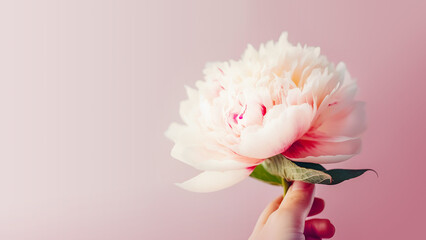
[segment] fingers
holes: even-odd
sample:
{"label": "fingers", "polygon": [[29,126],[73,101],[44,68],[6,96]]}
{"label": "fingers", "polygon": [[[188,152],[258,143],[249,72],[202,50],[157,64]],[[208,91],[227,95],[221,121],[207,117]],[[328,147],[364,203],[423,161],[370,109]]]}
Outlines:
{"label": "fingers", "polygon": [[305,223],[305,228],[304,233],[308,238],[308,236],[315,239],[316,238],[320,238],[318,239],[325,238],[330,238],[334,236],[335,232],[335,228],[333,224],[327,219],[310,219],[312,220],[307,220]]}
{"label": "fingers", "polygon": [[[257,222],[255,228],[259,226],[263,226],[266,222],[271,214],[278,209],[283,199],[283,195],[281,195],[278,197],[270,203],[268,205],[263,211],[259,217]],[[324,210],[325,204],[324,200],[320,198],[314,198],[314,200],[308,216],[313,216],[320,213]]]}
{"label": "fingers", "polygon": [[309,213],[308,216],[312,216],[316,215],[320,213],[324,210],[325,204],[324,200],[320,198],[315,198],[313,203],[312,208],[311,208]]}
{"label": "fingers", "polygon": [[255,232],[259,229],[263,227],[271,214],[278,209],[283,198],[282,194],[281,196],[277,197],[275,200],[268,204],[268,206],[264,209],[259,218],[255,226],[254,231]]}
{"label": "fingers", "polygon": [[282,201],[279,208],[275,213],[282,219],[285,224],[284,228],[292,229],[299,232],[304,232],[304,227],[305,219],[308,215],[313,203],[314,197],[314,184],[311,184],[298,181],[295,181],[292,185]]}
{"label": "fingers", "polygon": [[316,238],[307,236],[306,238],[305,236],[305,240],[323,240],[320,238]]}

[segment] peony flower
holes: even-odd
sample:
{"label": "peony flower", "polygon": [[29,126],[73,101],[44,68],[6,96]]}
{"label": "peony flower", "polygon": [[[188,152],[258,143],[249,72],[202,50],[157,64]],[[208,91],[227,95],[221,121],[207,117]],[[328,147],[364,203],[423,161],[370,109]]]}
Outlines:
{"label": "peony flower", "polygon": [[180,104],[180,114],[185,124],[172,123],[165,135],[175,143],[171,153],[173,157],[204,172],[178,186],[188,190],[198,192],[206,192],[219,190],[235,184],[249,176],[255,167],[267,159],[281,154],[290,160],[321,164],[334,163],[346,160],[358,153],[361,146],[360,133],[365,129],[364,112],[364,103],[354,100],[358,85],[350,76],[344,64],[340,63],[336,66],[321,55],[318,47],[303,47],[299,44],[295,46],[288,42],[287,33],[283,33],[277,43],[270,41],[257,50],[249,45],[239,61],[233,61],[208,63],[204,70],[204,81],[196,81],[196,89],[185,87],[189,98]]}

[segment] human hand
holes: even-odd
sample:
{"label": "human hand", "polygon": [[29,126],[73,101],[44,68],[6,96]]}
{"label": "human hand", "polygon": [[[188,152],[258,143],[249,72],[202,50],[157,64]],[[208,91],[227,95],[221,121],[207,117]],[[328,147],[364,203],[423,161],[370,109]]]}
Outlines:
{"label": "human hand", "polygon": [[321,212],[324,208],[324,200],[318,198],[314,198],[314,184],[310,184],[297,181],[292,184],[284,198],[282,196],[276,199],[267,206],[260,216],[252,233],[249,240],[320,240],[323,238],[330,238],[335,234],[335,229],[328,219],[315,219],[305,220],[308,216],[312,216]]}

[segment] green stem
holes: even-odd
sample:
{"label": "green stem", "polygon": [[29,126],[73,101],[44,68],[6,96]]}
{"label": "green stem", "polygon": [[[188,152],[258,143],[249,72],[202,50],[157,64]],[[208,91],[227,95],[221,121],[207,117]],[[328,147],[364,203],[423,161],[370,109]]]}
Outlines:
{"label": "green stem", "polygon": [[283,177],[282,176],[282,181],[283,193],[283,197],[285,196],[287,192],[290,185],[290,183]]}

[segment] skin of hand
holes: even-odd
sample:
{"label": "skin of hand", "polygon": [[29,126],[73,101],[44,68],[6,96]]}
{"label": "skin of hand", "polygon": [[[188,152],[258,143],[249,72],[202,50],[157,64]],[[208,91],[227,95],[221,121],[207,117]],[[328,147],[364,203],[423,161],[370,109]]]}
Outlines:
{"label": "skin of hand", "polygon": [[302,182],[296,181],[290,187],[284,198],[281,196],[276,199],[267,206],[260,216],[252,233],[249,240],[320,240],[323,238],[331,238],[335,232],[335,228],[328,219],[315,219],[305,220],[309,216],[313,216],[323,211],[325,205],[324,200],[318,198],[314,198],[315,185]]}

